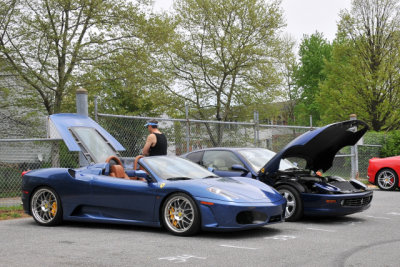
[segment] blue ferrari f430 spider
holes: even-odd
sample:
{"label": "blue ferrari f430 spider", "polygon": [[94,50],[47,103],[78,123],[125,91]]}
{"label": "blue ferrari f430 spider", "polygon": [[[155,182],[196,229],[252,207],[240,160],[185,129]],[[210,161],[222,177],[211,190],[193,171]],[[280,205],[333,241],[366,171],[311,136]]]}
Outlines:
{"label": "blue ferrari f430 spider", "polygon": [[261,182],[244,177],[228,178],[219,176],[188,160],[174,156],[136,157],[133,166],[123,166],[118,152],[124,149],[122,145],[94,121],[87,117],[75,114],[56,114],[50,116],[49,123],[54,135],[62,138],[70,151],[81,151],[90,164],[77,169],[63,168],[53,168],[33,170],[24,173],[22,187],[23,192],[22,199],[25,212],[33,216],[34,220],[41,225],[56,225],[64,220],[92,222],[134,224],[159,227],[163,226],[172,233],[178,235],[191,235],[201,230],[236,230],[253,228],[284,221],[286,201],[276,190]]}

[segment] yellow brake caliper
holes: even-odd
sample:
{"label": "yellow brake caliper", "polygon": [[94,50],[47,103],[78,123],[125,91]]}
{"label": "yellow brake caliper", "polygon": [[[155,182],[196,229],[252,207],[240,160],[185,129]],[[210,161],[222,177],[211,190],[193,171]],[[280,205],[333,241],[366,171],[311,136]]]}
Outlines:
{"label": "yellow brake caliper", "polygon": [[175,227],[179,228],[179,225],[178,225],[176,220],[175,219],[174,211],[175,211],[173,207],[171,207],[169,212],[170,216],[170,219]]}
{"label": "yellow brake caliper", "polygon": [[57,211],[57,203],[55,202],[53,202],[51,212],[52,216],[56,216],[55,215]]}

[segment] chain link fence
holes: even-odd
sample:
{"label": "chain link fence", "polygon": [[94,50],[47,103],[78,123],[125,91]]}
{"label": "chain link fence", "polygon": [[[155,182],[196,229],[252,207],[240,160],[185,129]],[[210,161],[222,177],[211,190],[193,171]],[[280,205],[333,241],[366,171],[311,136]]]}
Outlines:
{"label": "chain link fence", "polygon": [[[63,167],[74,168],[79,167],[79,152],[70,152],[62,140],[52,139],[0,139],[0,206],[9,202],[16,203],[15,198],[20,198],[21,194],[21,184],[22,180],[21,175],[23,171],[43,168],[56,167]],[[53,161],[58,158],[57,162]]]}
{"label": "chain link fence", "polygon": [[[356,155],[352,154],[351,147],[346,147],[339,151],[336,156],[333,162],[333,166],[324,174],[326,175],[334,175],[342,177],[346,179],[355,178],[362,180],[367,180],[367,172],[369,161],[371,158],[380,156],[381,149],[382,145],[368,144],[361,145],[357,145],[356,151]],[[352,157],[357,157],[358,165],[352,168]]]}
{"label": "chain link fence", "polygon": [[147,120],[154,119],[159,122],[159,129],[168,137],[168,154],[180,155],[198,149],[216,147],[261,147],[270,149],[274,151],[278,151],[282,148],[290,141],[310,129],[310,127],[275,125],[264,125],[255,123],[235,122],[225,122],[163,118],[143,117],[102,114],[98,114],[98,123],[114,136],[127,150],[122,152],[122,156],[131,157],[141,154],[148,132],[144,126]]}
{"label": "chain link fence", "polygon": [[[197,149],[213,147],[262,147],[277,152],[293,139],[309,130],[311,127],[275,125],[267,125],[255,123],[206,121],[180,119],[127,116],[104,114],[97,114],[96,118],[99,124],[118,140],[127,149],[121,153],[121,157],[132,158],[142,153],[142,149],[145,143],[148,132],[144,125],[147,120],[154,119],[158,120],[160,130],[167,135],[168,142],[168,155],[180,155]],[[61,167],[72,168],[79,167],[79,152],[70,152],[61,139],[51,136],[54,139],[0,139],[0,206],[12,198],[21,197],[21,173],[25,170],[52,167]],[[346,178],[350,178],[352,173],[351,157],[355,155],[348,146],[338,153],[331,168],[325,175],[336,175]],[[364,180],[367,176],[368,160],[373,157],[378,157],[380,153],[380,145],[365,144],[357,146],[358,170],[358,176]],[[48,128],[42,132],[47,132],[47,136],[53,130]]]}
{"label": "chain link fence", "polygon": [[[168,154],[180,155],[198,149],[216,147],[257,147],[266,148],[276,152],[280,151],[285,145],[298,136],[312,129],[311,127],[300,126],[268,125],[254,123],[209,121],[163,118],[127,116],[104,114],[98,114],[97,118],[100,125],[101,125],[121,142],[121,143],[127,150],[121,153],[123,157],[134,157],[140,154],[146,140],[148,134],[147,130],[144,126],[147,120],[154,119],[159,120],[159,129],[168,137]],[[371,144],[364,144],[362,145],[357,145],[356,155],[352,152],[350,147],[346,147],[339,151],[334,159],[333,166],[327,171],[326,175],[336,175],[347,179],[351,178],[354,171],[356,172],[355,176],[361,179],[367,179],[368,160],[373,157],[379,157],[381,148],[381,145]],[[352,169],[352,165],[351,161],[352,157],[358,157],[358,168]]]}

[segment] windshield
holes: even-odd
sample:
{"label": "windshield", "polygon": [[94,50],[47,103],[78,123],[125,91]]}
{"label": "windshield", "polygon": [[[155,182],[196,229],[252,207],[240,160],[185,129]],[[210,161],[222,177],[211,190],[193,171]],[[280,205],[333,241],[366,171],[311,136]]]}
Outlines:
{"label": "windshield", "polygon": [[155,156],[151,157],[146,157],[142,159],[142,162],[148,166],[150,170],[156,174],[159,178],[166,179],[182,178],[199,179],[211,177],[218,177],[218,176],[204,168],[188,160],[182,158],[170,156]]}
{"label": "windshield", "polygon": [[[267,149],[255,148],[257,149],[247,149],[239,150],[238,153],[242,155],[246,160],[255,172],[257,172],[261,170],[265,165],[276,153]],[[297,167],[294,164],[287,160],[284,159],[280,161],[279,171],[280,170],[284,170]]]}
{"label": "windshield", "polygon": [[102,135],[93,128],[85,127],[71,127],[70,130],[74,133],[76,137],[82,143],[77,144],[82,144],[87,151],[96,163],[103,162],[110,156],[116,156],[117,153],[108,142],[104,139]]}

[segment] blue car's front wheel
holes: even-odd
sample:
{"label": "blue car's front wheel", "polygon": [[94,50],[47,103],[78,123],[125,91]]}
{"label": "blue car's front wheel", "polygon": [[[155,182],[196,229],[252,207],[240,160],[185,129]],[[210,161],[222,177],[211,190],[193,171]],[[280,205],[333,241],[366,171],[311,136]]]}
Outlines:
{"label": "blue car's front wheel", "polygon": [[183,236],[192,235],[198,232],[200,228],[200,218],[198,208],[196,204],[191,197],[186,194],[182,193],[177,193],[168,197],[164,204],[162,208],[162,216],[163,224],[170,232],[174,234]]}
{"label": "blue car's front wheel", "polygon": [[299,220],[302,216],[303,212],[303,207],[299,192],[294,188],[291,186],[285,185],[281,185],[276,188],[281,195],[284,196],[287,201],[287,203],[285,213],[285,220],[288,221],[295,221]]}

